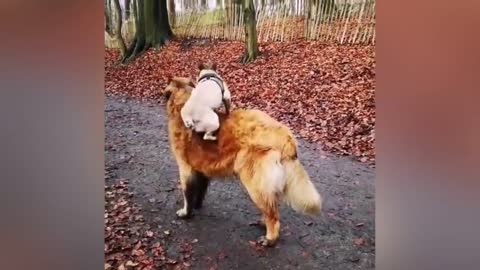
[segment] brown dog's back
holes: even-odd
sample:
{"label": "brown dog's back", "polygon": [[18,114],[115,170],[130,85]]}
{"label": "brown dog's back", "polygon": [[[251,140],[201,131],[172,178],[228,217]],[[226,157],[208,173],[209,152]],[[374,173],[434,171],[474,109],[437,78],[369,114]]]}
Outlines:
{"label": "brown dog's back", "polygon": [[185,143],[184,154],[185,158],[192,168],[210,176],[225,176],[233,174],[235,158],[240,151],[260,151],[276,150],[282,153],[282,159],[296,159],[296,143],[294,138],[289,129],[259,110],[234,110],[227,116],[220,114],[220,128],[217,134],[217,140],[213,141],[203,140],[201,135],[186,129],[182,126],[175,126],[178,131],[187,133],[184,137],[183,145]]}

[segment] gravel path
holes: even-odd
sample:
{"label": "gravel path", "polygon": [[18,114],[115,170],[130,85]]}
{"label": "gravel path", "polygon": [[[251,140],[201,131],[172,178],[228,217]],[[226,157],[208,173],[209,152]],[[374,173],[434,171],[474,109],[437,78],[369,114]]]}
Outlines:
{"label": "gravel path", "polygon": [[273,269],[373,269],[375,258],[375,243],[374,170],[347,157],[339,157],[322,151],[318,146],[299,140],[299,149],[300,159],[324,198],[324,206],[322,214],[316,218],[299,214],[283,205],[281,207],[281,235],[276,247],[264,250],[257,250],[249,242],[264,233],[263,228],[249,224],[261,217],[244,189],[237,181],[215,181],[211,184],[202,209],[196,212],[191,220],[179,220],[175,218],[175,211],[181,207],[181,194],[178,188],[178,171],[169,147],[167,131],[167,118],[165,108],[159,104],[118,97],[105,97],[105,130],[106,134],[105,159],[106,167],[118,178],[128,179],[134,202],[140,206],[149,226],[168,233],[164,239],[169,254],[178,255],[185,241],[193,242],[192,269]]}

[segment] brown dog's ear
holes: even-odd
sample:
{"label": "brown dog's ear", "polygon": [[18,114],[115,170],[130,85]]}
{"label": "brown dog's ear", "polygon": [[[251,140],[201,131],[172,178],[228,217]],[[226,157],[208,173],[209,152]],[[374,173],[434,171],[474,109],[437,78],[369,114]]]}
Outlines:
{"label": "brown dog's ear", "polygon": [[178,81],[176,78],[177,77],[169,77],[167,83],[167,87],[169,86],[178,87],[179,82]]}
{"label": "brown dog's ear", "polygon": [[206,67],[204,63],[200,63],[198,64],[198,68],[201,72],[201,70],[206,69]]}
{"label": "brown dog's ear", "polygon": [[215,62],[214,61],[211,65],[211,69],[215,71],[217,71],[217,63]]}
{"label": "brown dog's ear", "polygon": [[164,93],[162,93],[164,97],[168,100],[169,100],[172,94],[172,90],[171,90],[167,88],[168,89],[164,89],[166,90],[162,92]]}
{"label": "brown dog's ear", "polygon": [[179,88],[185,88],[186,86],[190,86],[194,88],[196,87],[194,80],[193,80],[189,77],[174,77],[169,80],[168,86]]}

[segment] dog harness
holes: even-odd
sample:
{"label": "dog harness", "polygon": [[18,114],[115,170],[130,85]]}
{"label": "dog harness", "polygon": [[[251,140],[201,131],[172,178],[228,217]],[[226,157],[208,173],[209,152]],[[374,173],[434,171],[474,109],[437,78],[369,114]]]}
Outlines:
{"label": "dog harness", "polygon": [[223,81],[220,77],[213,73],[208,73],[210,74],[206,74],[200,77],[198,80],[199,83],[203,81],[210,80],[214,81],[215,82],[218,84],[221,90],[221,94],[223,98],[224,94],[224,86]]}

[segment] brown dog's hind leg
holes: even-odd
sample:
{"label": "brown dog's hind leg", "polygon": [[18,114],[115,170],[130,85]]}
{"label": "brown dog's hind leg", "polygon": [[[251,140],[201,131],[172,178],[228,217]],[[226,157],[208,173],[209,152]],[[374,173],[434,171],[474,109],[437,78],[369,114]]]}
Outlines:
{"label": "brown dog's hind leg", "polygon": [[262,236],[258,239],[258,243],[264,246],[271,246],[275,244],[279,237],[280,226],[278,208],[276,202],[272,205],[268,205],[266,202],[261,209],[265,223],[266,229],[266,235]]}
{"label": "brown dog's hind leg", "polygon": [[273,246],[279,237],[280,226],[278,209],[277,196],[273,193],[269,194],[266,190],[262,189],[262,181],[259,177],[259,173],[253,173],[250,169],[246,168],[240,174],[240,180],[245,187],[252,200],[261,211],[266,228],[266,235],[259,238],[257,242],[264,246]]}

